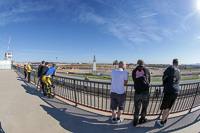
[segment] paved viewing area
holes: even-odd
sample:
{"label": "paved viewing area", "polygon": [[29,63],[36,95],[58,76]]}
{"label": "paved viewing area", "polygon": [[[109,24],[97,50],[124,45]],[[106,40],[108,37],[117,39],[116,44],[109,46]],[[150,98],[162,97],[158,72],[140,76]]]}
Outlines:
{"label": "paved viewing area", "polygon": [[1,82],[0,93],[0,133],[65,133],[69,132],[82,133],[103,133],[120,132],[129,133],[146,133],[144,132],[151,133],[155,132],[164,133],[172,132],[181,133],[200,133],[200,108],[192,109],[191,114],[187,111],[170,115],[169,119],[165,127],[160,128],[156,123],[157,117],[159,116],[148,116],[148,122],[144,124],[139,125],[136,127],[132,127],[132,115],[122,115],[125,119],[122,123],[116,124],[112,124],[110,120],[111,113],[96,110],[84,107],[80,105],[76,107],[74,106],[75,104],[61,98],[57,96],[53,99],[49,99],[47,96],[43,96],[43,94],[35,90],[35,85],[27,82],[28,81],[19,74],[13,70],[0,70],[0,84]]}

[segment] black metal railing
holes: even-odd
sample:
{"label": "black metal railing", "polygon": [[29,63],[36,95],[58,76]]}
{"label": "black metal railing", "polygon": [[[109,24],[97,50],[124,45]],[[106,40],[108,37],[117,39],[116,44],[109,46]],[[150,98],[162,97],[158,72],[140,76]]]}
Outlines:
{"label": "black metal railing", "polygon": [[[56,95],[71,101],[75,103],[77,105],[82,105],[100,110],[107,111],[111,111],[110,108],[110,89],[111,83],[104,82],[90,81],[85,81],[80,79],[64,77],[65,76],[56,76],[53,78],[53,82],[55,86],[55,91]],[[172,108],[170,113],[174,113],[183,111],[187,110],[191,111],[191,109],[195,107],[200,105],[200,95],[199,82],[194,82],[196,83],[190,83],[180,84],[180,92],[174,105]],[[163,94],[163,86],[161,85],[152,85],[150,89],[150,98],[149,105],[147,109],[147,115],[155,115],[160,114],[160,107],[162,102]],[[129,84],[125,86],[126,100],[125,105],[124,114],[133,114],[134,112],[134,88],[133,84]],[[37,71],[32,71],[31,74],[31,80],[35,83],[37,83],[39,78],[37,76]],[[22,74],[24,74],[24,72],[23,68],[19,67],[18,69],[15,69]],[[13,66],[14,69],[17,66]]]}

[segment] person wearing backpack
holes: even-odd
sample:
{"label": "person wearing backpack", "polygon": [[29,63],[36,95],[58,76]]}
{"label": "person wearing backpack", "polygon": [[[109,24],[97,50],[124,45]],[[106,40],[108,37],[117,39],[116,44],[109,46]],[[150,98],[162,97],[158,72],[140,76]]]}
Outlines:
{"label": "person wearing backpack", "polygon": [[135,110],[134,115],[133,126],[136,126],[138,123],[139,113],[141,105],[142,104],[141,118],[139,120],[139,124],[145,123],[148,120],[144,117],[146,117],[146,112],[149,102],[150,93],[149,95],[150,81],[150,74],[149,70],[145,67],[144,66],[144,61],[140,59],[137,62],[137,66],[132,72],[132,78],[134,82],[134,87],[135,91],[134,98],[134,102]]}
{"label": "person wearing backpack", "polygon": [[164,72],[164,74],[162,78],[164,87],[164,95],[161,107],[159,108],[162,110],[163,110],[162,118],[161,122],[159,119],[157,122],[158,125],[162,127],[166,124],[169,115],[169,111],[175,102],[175,101],[177,97],[180,92],[179,85],[181,77],[181,75],[180,71],[178,67],[178,59],[174,59],[173,61],[173,65],[169,66]]}

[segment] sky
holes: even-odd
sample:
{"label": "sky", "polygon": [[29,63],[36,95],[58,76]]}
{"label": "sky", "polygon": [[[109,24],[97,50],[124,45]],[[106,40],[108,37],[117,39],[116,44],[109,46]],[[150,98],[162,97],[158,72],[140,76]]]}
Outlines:
{"label": "sky", "polygon": [[77,63],[75,62],[86,63],[92,63],[95,54],[97,63],[111,63],[115,60],[121,61],[122,60],[128,63],[136,63],[138,59],[143,59],[146,64],[170,64],[174,58],[178,58],[181,64],[189,64],[200,63],[200,0],[125,0],[0,0],[0,60],[4,58],[4,54],[7,51],[9,41],[9,52],[13,52],[13,59],[17,62],[36,62],[44,60],[47,61],[56,61],[56,56],[58,62]]}

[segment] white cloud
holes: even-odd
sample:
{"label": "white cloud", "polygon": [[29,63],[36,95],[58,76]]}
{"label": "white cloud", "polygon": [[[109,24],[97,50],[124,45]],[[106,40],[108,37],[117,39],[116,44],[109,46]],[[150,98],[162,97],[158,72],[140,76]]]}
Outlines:
{"label": "white cloud", "polygon": [[153,14],[149,14],[142,16],[141,17],[141,18],[145,18],[154,16],[158,14],[159,13],[151,13]]}
{"label": "white cloud", "polygon": [[[98,25],[102,32],[110,34],[125,42],[128,42],[133,44],[150,42],[153,41],[162,41],[164,36],[169,37],[167,38],[172,39],[176,29],[170,26],[173,25],[173,20],[168,22],[172,24],[167,28],[166,29],[166,25],[160,25],[160,21],[157,17],[167,18],[167,20],[172,19],[168,16],[181,17],[176,11],[177,6],[176,6],[169,2],[164,1],[160,2],[156,1],[146,2],[144,6],[144,4],[133,1],[122,0],[122,1],[101,0],[89,1],[84,2],[80,0],[61,0],[57,1],[53,0],[43,1],[33,1],[28,2],[24,0],[20,0],[16,1],[15,0],[11,0],[11,2],[0,2],[0,25],[4,25],[8,23],[30,21],[44,19],[47,14],[45,12],[52,11],[52,20],[57,19],[61,19],[66,21],[71,20],[77,21],[83,23],[87,23],[92,22]],[[181,24],[182,30],[190,30],[190,26],[183,24]],[[100,8],[94,8],[98,4],[101,6],[106,8],[108,10],[103,10]],[[193,15],[189,15],[183,20],[186,20]],[[176,5],[179,4],[176,0]],[[34,15],[37,13],[39,15]],[[92,5],[95,4],[95,6]]]}
{"label": "white cloud", "polygon": [[183,22],[184,24],[185,22],[186,21],[193,17],[197,12],[196,11],[191,13],[190,13],[184,17]]}
{"label": "white cloud", "polygon": [[1,13],[0,14],[0,25],[5,25],[9,23],[18,22],[29,21],[34,20],[34,15],[32,13],[47,11],[52,9],[52,7],[42,2],[25,2],[21,0],[17,1],[10,1],[2,3],[0,3],[0,9]]}
{"label": "white cloud", "polygon": [[76,16],[74,17],[78,17],[79,20],[86,23],[87,22],[91,21],[96,23],[99,24],[104,24],[105,22],[104,18],[99,16],[100,15],[98,15],[94,13],[94,9],[90,7],[88,7],[88,6],[84,4],[80,4],[75,10]]}

